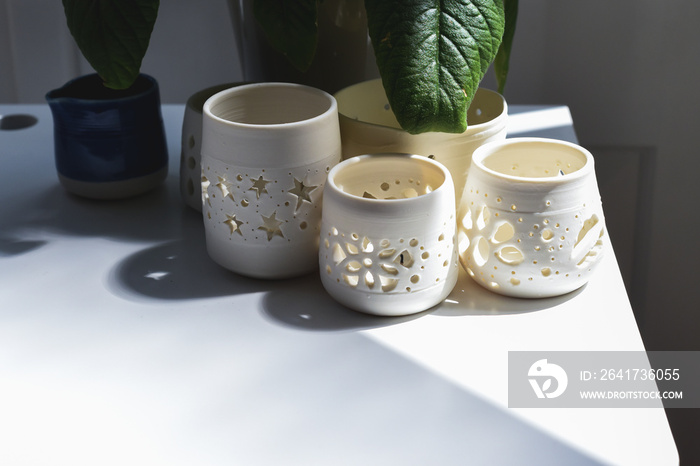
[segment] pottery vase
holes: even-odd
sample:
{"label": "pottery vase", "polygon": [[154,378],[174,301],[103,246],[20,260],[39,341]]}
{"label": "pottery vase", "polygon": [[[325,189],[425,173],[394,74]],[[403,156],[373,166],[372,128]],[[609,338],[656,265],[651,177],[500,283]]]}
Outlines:
{"label": "pottery vase", "polygon": [[455,243],[455,205],[452,179],[443,165],[422,156],[401,154],[361,155],[344,161],[330,171],[323,197],[323,213],[319,257],[320,275],[324,287],[331,296],[349,308],[366,313],[388,316],[406,315],[423,311],[443,301],[455,286],[458,274],[458,264]]}
{"label": "pottery vase", "polygon": [[336,103],[332,96],[318,89],[291,83],[260,83],[245,85],[219,92],[206,101],[204,109],[202,152],[202,207],[207,249],[212,259],[224,267],[237,273],[256,278],[286,278],[305,274],[316,270],[321,213],[321,200],[327,173],[340,161],[340,139]]}
{"label": "pottery vase", "polygon": [[80,196],[97,199],[120,199],[142,194],[160,185],[167,175],[168,165],[168,154],[161,113],[159,90],[156,79],[142,73],[129,90],[116,91],[105,88],[99,76],[93,74],[74,79],[61,88],[50,91],[46,96],[54,121],[55,160],[59,179],[66,190]]}
{"label": "pottery vase", "polygon": [[595,175],[593,156],[585,148],[564,141],[536,138],[516,138],[486,144],[475,151],[465,190],[459,207],[458,224],[458,245],[461,263],[472,278],[489,290],[508,296],[534,298],[556,296],[578,289],[588,281],[603,256],[607,239],[602,206]]}
{"label": "pottery vase", "polygon": [[455,188],[456,202],[460,199],[474,150],[487,142],[506,139],[507,103],[499,93],[482,88],[478,89],[468,111],[467,119],[468,127],[465,132],[456,134],[451,133],[431,132],[419,134],[410,134],[401,128],[388,102],[381,80],[375,79],[350,86],[334,94],[338,102],[344,159],[358,155],[370,153],[398,152],[416,154],[433,158],[447,167],[452,176]]}

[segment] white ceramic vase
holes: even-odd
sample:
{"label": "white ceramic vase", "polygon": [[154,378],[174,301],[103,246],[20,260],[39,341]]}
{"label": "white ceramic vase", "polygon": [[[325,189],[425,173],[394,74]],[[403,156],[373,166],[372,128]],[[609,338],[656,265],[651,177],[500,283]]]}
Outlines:
{"label": "white ceramic vase", "polygon": [[363,154],[391,152],[416,154],[426,156],[430,156],[447,167],[452,175],[455,188],[456,202],[460,199],[468,171],[473,151],[481,145],[494,140],[502,140],[506,138],[507,104],[503,97],[496,92],[479,88],[468,110],[468,128],[465,132],[458,134],[431,132],[414,135],[401,129],[390,106],[380,79],[376,79],[349,86],[335,94],[339,110],[344,159]]}
{"label": "white ceramic vase", "polygon": [[587,282],[602,256],[606,239],[603,212],[594,169],[594,161],[590,152],[577,145],[563,141],[537,138],[515,138],[484,145],[475,151],[458,214],[458,245],[461,263],[473,279],[486,288],[503,295],[534,298],[560,295],[577,289]]}
{"label": "white ceramic vase", "polygon": [[202,154],[202,207],[207,247],[210,257],[224,267],[243,275],[259,278],[285,278],[309,273],[317,268],[322,193],[327,174],[340,159],[340,139],[335,98],[323,91],[298,84],[262,83],[245,85],[219,92],[206,101],[204,108]]}
{"label": "white ceramic vase", "polygon": [[217,92],[239,85],[235,83],[227,83],[214,86],[201,90],[189,97],[186,104],[183,119],[181,139],[180,180],[180,188],[181,196],[186,205],[200,212],[202,208],[201,177],[201,159],[203,106],[206,100]]}
{"label": "white ceramic vase", "polygon": [[418,155],[391,154],[358,156],[342,162],[330,171],[323,197],[323,213],[319,259],[321,280],[328,293],[345,306],[367,313],[390,316],[410,314],[426,310],[444,300],[455,286],[458,274],[458,263],[455,242],[455,208],[453,183],[448,171],[442,164]]}

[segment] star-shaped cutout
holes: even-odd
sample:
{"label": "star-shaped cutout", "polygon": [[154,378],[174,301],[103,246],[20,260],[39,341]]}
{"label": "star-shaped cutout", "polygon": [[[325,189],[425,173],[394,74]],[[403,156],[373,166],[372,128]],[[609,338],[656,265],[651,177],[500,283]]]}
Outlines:
{"label": "star-shaped cutout", "polygon": [[226,214],[227,219],[223,223],[227,224],[228,225],[230,229],[230,233],[232,234],[235,232],[242,236],[242,233],[240,229],[240,225],[244,223],[236,218],[235,214],[233,215]]}
{"label": "star-shaped cutout", "polygon": [[264,180],[262,174],[258,179],[250,178],[251,181],[253,181],[253,186],[248,190],[252,190],[256,191],[257,199],[259,199],[262,193],[267,193],[266,185],[271,181],[267,180]]}
{"label": "star-shaped cutout", "polygon": [[269,242],[275,236],[279,236],[285,238],[280,228],[280,226],[283,222],[276,219],[276,211],[271,216],[267,217],[263,215],[261,215],[264,224],[257,229],[264,230],[267,234],[267,238]]}
{"label": "star-shaped cutout", "polygon": [[230,191],[230,187],[233,185],[224,177],[217,176],[219,182],[215,185],[221,190],[223,198],[229,197],[233,200],[233,196]]}
{"label": "star-shaped cutout", "polygon": [[202,204],[203,205],[203,207],[206,202],[211,208],[211,202],[209,198],[208,189],[210,185],[210,181],[204,176],[202,176],[201,181]]}
{"label": "star-shaped cutout", "polygon": [[297,196],[297,202],[296,206],[295,211],[299,209],[303,202],[304,201],[311,203],[310,193],[319,186],[308,186],[304,184],[304,182],[294,178],[294,182],[295,186],[288,192]]}

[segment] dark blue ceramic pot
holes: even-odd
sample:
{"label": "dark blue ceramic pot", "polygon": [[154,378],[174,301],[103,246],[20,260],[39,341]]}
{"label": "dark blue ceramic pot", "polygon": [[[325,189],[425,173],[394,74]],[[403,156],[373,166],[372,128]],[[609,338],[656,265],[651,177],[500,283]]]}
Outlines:
{"label": "dark blue ceramic pot", "polygon": [[168,154],[162,119],[158,84],[154,78],[141,74],[129,90],[117,91],[106,88],[97,73],[74,79],[62,87],[51,91],[46,96],[53,115],[56,166],[61,183],[69,192],[86,197],[98,199],[116,199],[129,197],[143,193],[159,185],[167,175]]}

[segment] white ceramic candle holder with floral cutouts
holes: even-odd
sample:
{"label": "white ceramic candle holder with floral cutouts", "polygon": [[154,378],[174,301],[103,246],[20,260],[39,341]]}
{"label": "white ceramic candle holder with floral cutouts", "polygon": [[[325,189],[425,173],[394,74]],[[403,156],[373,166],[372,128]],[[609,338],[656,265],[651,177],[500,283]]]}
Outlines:
{"label": "white ceramic candle holder with floral cutouts", "polygon": [[317,89],[297,84],[277,83],[260,83],[240,86],[217,93],[207,100],[204,107],[201,173],[202,207],[207,249],[210,256],[223,267],[246,276],[272,279],[292,277],[312,272],[317,269],[322,193],[328,172],[339,162],[341,149],[336,100],[330,95]]}
{"label": "white ceramic candle holder with floral cutouts", "polygon": [[594,169],[594,160],[589,151],[575,144],[557,140],[537,138],[515,138],[484,145],[475,151],[458,213],[458,246],[461,263],[473,279],[486,288],[503,295],[532,298],[556,296],[578,289],[587,282],[602,257],[606,239],[603,212]]}
{"label": "white ceramic candle holder with floral cutouts", "polygon": [[372,314],[390,316],[405,315],[424,311],[444,300],[456,284],[459,268],[455,243],[456,235],[454,186],[448,170],[441,164],[422,156],[399,154],[380,154],[355,157],[342,162],[330,171],[323,197],[323,212],[319,258],[321,280],[328,293],[339,302],[352,309]]}

